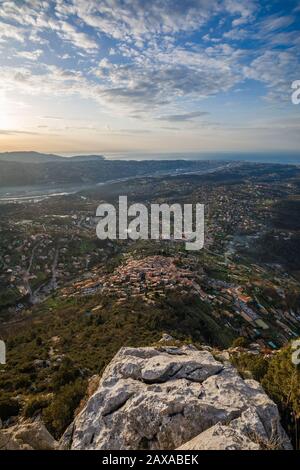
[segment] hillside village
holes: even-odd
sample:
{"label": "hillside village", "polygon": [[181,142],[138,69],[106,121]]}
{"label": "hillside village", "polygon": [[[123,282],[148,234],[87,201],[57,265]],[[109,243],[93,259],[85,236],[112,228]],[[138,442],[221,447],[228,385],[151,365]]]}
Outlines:
{"label": "hillside village", "polygon": [[[256,296],[248,293],[246,288],[232,282],[227,282],[209,277],[203,272],[193,271],[192,263],[182,261],[179,257],[165,257],[157,255],[140,259],[129,256],[125,256],[122,264],[109,274],[100,274],[96,267],[80,280],[61,290],[60,294],[63,298],[99,295],[113,299],[115,304],[125,303],[131,299],[139,299],[143,303],[153,305],[161,298],[166,298],[173,292],[180,296],[193,295],[206,305],[215,320],[239,336],[244,336],[257,343],[259,349],[276,349],[287,341],[298,336],[300,329],[300,311],[286,308],[274,308],[271,304],[264,306],[258,301]],[[91,310],[90,314],[101,311],[101,303]],[[271,287],[278,290],[284,299],[284,291],[273,285]]]}

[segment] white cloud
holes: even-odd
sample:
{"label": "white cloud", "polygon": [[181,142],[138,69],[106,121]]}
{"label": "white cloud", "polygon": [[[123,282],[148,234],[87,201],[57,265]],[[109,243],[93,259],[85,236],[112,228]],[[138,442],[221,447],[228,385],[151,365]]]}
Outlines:
{"label": "white cloud", "polygon": [[275,101],[290,100],[291,92],[291,84],[295,77],[300,77],[300,65],[298,59],[294,53],[287,51],[279,51],[281,52],[275,51],[267,51],[254,60],[252,62],[249,66],[245,67],[244,70],[246,77],[265,83],[268,88],[267,98]]}
{"label": "white cloud", "polygon": [[56,9],[57,13],[65,17],[76,14],[83,22],[99,31],[117,39],[127,40],[131,37],[141,40],[145,37],[151,38],[153,35],[164,34],[173,34],[182,31],[190,31],[198,28],[205,23],[212,13],[219,10],[219,2],[216,0],[190,0],[186,3],[178,0],[153,0],[149,3],[142,0],[133,0],[125,2],[121,0],[104,0],[100,2],[96,0],[90,0],[87,7],[86,0],[74,0],[67,5],[63,2],[58,2]]}
{"label": "white cloud", "polygon": [[170,52],[149,50],[145,51],[142,60],[133,59],[130,63],[118,65],[112,63],[107,59],[102,60],[98,67],[91,69],[92,73],[101,80],[101,84],[104,89],[101,94],[104,99],[111,103],[117,103],[137,111],[152,110],[156,107],[169,104],[172,100],[181,98],[190,99],[197,99],[207,97],[229,89],[239,81],[240,76],[236,69],[236,62],[239,55],[239,51],[233,51],[228,45],[222,45],[206,50],[201,49],[194,51],[188,51],[179,47],[175,47]]}
{"label": "white cloud", "polygon": [[39,59],[39,58],[43,53],[44,52],[40,49],[36,49],[38,50],[30,51],[19,51],[17,54],[17,56],[25,59],[35,61]]}
{"label": "white cloud", "polygon": [[24,36],[25,36],[23,28],[20,28],[0,21],[0,43],[5,42],[9,40],[15,40],[20,42],[24,42],[25,38]]}
{"label": "white cloud", "polygon": [[273,15],[263,20],[260,24],[261,29],[264,33],[268,33],[277,31],[280,29],[285,28],[289,26],[293,23],[294,23],[295,19],[293,16],[289,15],[283,16]]}
{"label": "white cloud", "polygon": [[[278,44],[284,44],[290,47],[300,43],[296,31],[283,31],[295,21],[293,16],[272,15],[262,21],[253,22],[261,3],[254,0],[164,0],[154,0],[147,2],[143,0],[55,0],[51,2],[40,0],[28,0],[20,2],[11,0],[0,3],[0,16],[5,22],[0,31],[0,41],[18,40],[23,42],[28,50],[20,51],[17,56],[26,60],[25,67],[4,69],[6,87],[15,86],[21,93],[67,96],[75,94],[93,99],[120,112],[157,114],[157,109],[164,108],[158,113],[167,116],[176,115],[169,105],[181,100],[185,106],[190,106],[195,101],[228,91],[247,77],[265,83],[269,91],[268,97],[282,94],[291,76],[292,62],[296,74],[295,53],[290,50],[279,52],[272,49]],[[57,58],[64,59],[71,58],[69,44],[76,50],[71,52],[75,66],[72,70],[39,64],[40,68],[35,68],[34,60],[46,56],[48,50],[57,53]],[[193,43],[190,34],[208,25],[212,18],[218,18],[219,26],[226,15],[230,17],[231,30],[211,29],[204,35],[205,45]],[[248,37],[259,42],[256,49],[243,49],[234,43]],[[102,41],[108,44],[107,57],[99,63]],[[85,72],[81,60],[88,64]],[[27,63],[30,59],[33,63],[31,68]],[[32,51],[34,45],[40,49]],[[186,41],[176,41],[184,37]]]}
{"label": "white cloud", "polygon": [[51,26],[51,21],[49,13],[51,3],[46,1],[40,0],[25,0],[21,2],[12,0],[2,2],[0,6],[0,17],[5,21],[19,25],[24,26],[29,26],[37,28],[45,28]]}
{"label": "white cloud", "polygon": [[193,112],[178,114],[167,115],[158,117],[157,120],[163,121],[176,122],[184,122],[191,121],[199,117],[202,117],[209,114],[208,112],[200,111],[195,111]]}
{"label": "white cloud", "polygon": [[74,26],[70,24],[65,21],[59,23],[59,28],[57,32],[59,36],[63,39],[72,43],[76,47],[80,49],[84,49],[86,51],[91,52],[96,50],[99,48],[99,44],[95,40],[91,39],[88,35],[83,32],[78,31]]}
{"label": "white cloud", "polygon": [[228,12],[232,15],[238,15],[238,18],[235,18],[232,22],[232,26],[238,26],[244,24],[253,19],[254,13],[258,10],[259,6],[258,2],[251,0],[246,1],[236,0],[225,0],[225,7]]}

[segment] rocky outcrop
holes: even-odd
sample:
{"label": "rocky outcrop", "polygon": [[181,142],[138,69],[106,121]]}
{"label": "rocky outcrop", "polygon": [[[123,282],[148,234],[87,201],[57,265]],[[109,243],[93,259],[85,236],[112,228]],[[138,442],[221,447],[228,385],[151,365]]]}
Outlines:
{"label": "rocky outcrop", "polygon": [[34,421],[26,421],[7,428],[0,430],[0,450],[53,450],[57,448],[57,443],[47,430],[43,423],[39,419]]}
{"label": "rocky outcrop", "polygon": [[228,425],[219,423],[205,431],[180,447],[178,450],[257,450],[263,449],[291,448],[283,433],[281,433],[281,439],[277,433],[269,434],[266,430],[262,421],[256,411],[254,407],[252,407],[243,412],[239,418],[232,420]]}
{"label": "rocky outcrop", "polygon": [[177,347],[162,343],[156,347],[138,348],[122,348],[107,367],[99,383],[98,389],[90,398],[85,406],[65,433],[60,443],[60,448],[83,449],[119,450],[134,449],[259,449],[274,441],[278,448],[289,448],[290,444],[281,426],[277,407],[269,398],[258,383],[253,380],[243,380],[229,363],[215,360],[211,352],[206,350],[198,350],[192,346]]}
{"label": "rocky outcrop", "polygon": [[178,450],[253,450],[260,450],[260,445],[254,442],[242,433],[237,430],[233,429],[229,426],[226,426],[218,423],[194,438],[185,444],[178,448]]}

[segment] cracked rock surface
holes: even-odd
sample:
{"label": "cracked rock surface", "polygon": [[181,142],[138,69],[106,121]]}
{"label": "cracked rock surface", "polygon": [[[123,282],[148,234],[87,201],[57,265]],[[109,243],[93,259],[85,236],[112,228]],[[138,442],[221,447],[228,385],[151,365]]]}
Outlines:
{"label": "cracked rock surface", "polygon": [[55,450],[57,446],[57,443],[47,430],[43,423],[39,419],[34,421],[25,421],[5,429],[0,430],[0,450]]}
{"label": "cracked rock surface", "polygon": [[182,446],[186,449],[261,449],[261,443],[276,439],[279,448],[290,448],[290,444],[281,426],[277,407],[256,381],[242,379],[234,368],[228,363],[224,364],[215,360],[210,351],[198,350],[192,346],[173,347],[161,345],[157,347],[135,348],[123,348],[119,351],[105,370],[97,390],[89,399],[86,405],[66,431],[60,442],[60,448],[112,450],[149,449],[175,449]]}

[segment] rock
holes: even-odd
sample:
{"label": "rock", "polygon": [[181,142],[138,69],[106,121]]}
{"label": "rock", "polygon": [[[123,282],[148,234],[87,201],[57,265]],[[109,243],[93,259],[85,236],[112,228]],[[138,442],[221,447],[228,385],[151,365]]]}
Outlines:
{"label": "rock", "polygon": [[242,413],[240,417],[230,422],[229,427],[240,432],[244,435],[253,440],[259,440],[268,442],[269,436],[259,416],[254,408],[249,408]]}
{"label": "rock", "polygon": [[201,350],[205,350],[211,352],[213,351],[213,348],[211,346],[205,345],[201,345]]}
{"label": "rock", "polygon": [[249,438],[239,431],[218,423],[180,447],[176,450],[221,450],[259,450],[260,446],[251,441]]}
{"label": "rock", "polygon": [[170,335],[165,333],[164,335],[163,333],[161,340],[160,338],[159,342],[164,343],[169,342],[173,342],[174,340],[174,338]]}
{"label": "rock", "polygon": [[230,364],[218,362],[209,351],[197,350],[193,347],[185,346],[179,347],[159,345],[151,348],[122,348],[106,368],[97,389],[62,437],[60,444],[60,448],[109,450],[152,449],[174,449],[184,445],[199,446],[199,449],[236,448],[254,449],[262,447],[260,442],[270,440],[276,435],[281,448],[289,448],[290,444],[281,426],[277,407],[269,398],[258,383],[252,380],[243,380]]}
{"label": "rock", "polygon": [[33,421],[28,421],[0,430],[0,450],[53,450],[57,448],[57,443],[55,440],[47,430],[40,419]]}
{"label": "rock", "polygon": [[99,375],[96,374],[89,378],[86,392],[84,397],[81,401],[75,412],[75,415],[79,414],[82,410],[86,404],[89,398],[95,393],[98,388],[100,379]]}
{"label": "rock", "polygon": [[178,448],[178,450],[249,450],[272,449],[290,449],[292,448],[284,433],[281,434],[281,438],[277,433],[277,438],[273,440],[272,436],[267,431],[264,425],[254,407],[252,407],[243,412],[240,417],[233,420],[227,425],[219,423],[205,431],[188,442]]}
{"label": "rock", "polygon": [[222,362],[222,363],[226,362],[230,362],[230,353],[229,355],[228,351],[221,351],[219,352],[215,355],[216,359]]}

